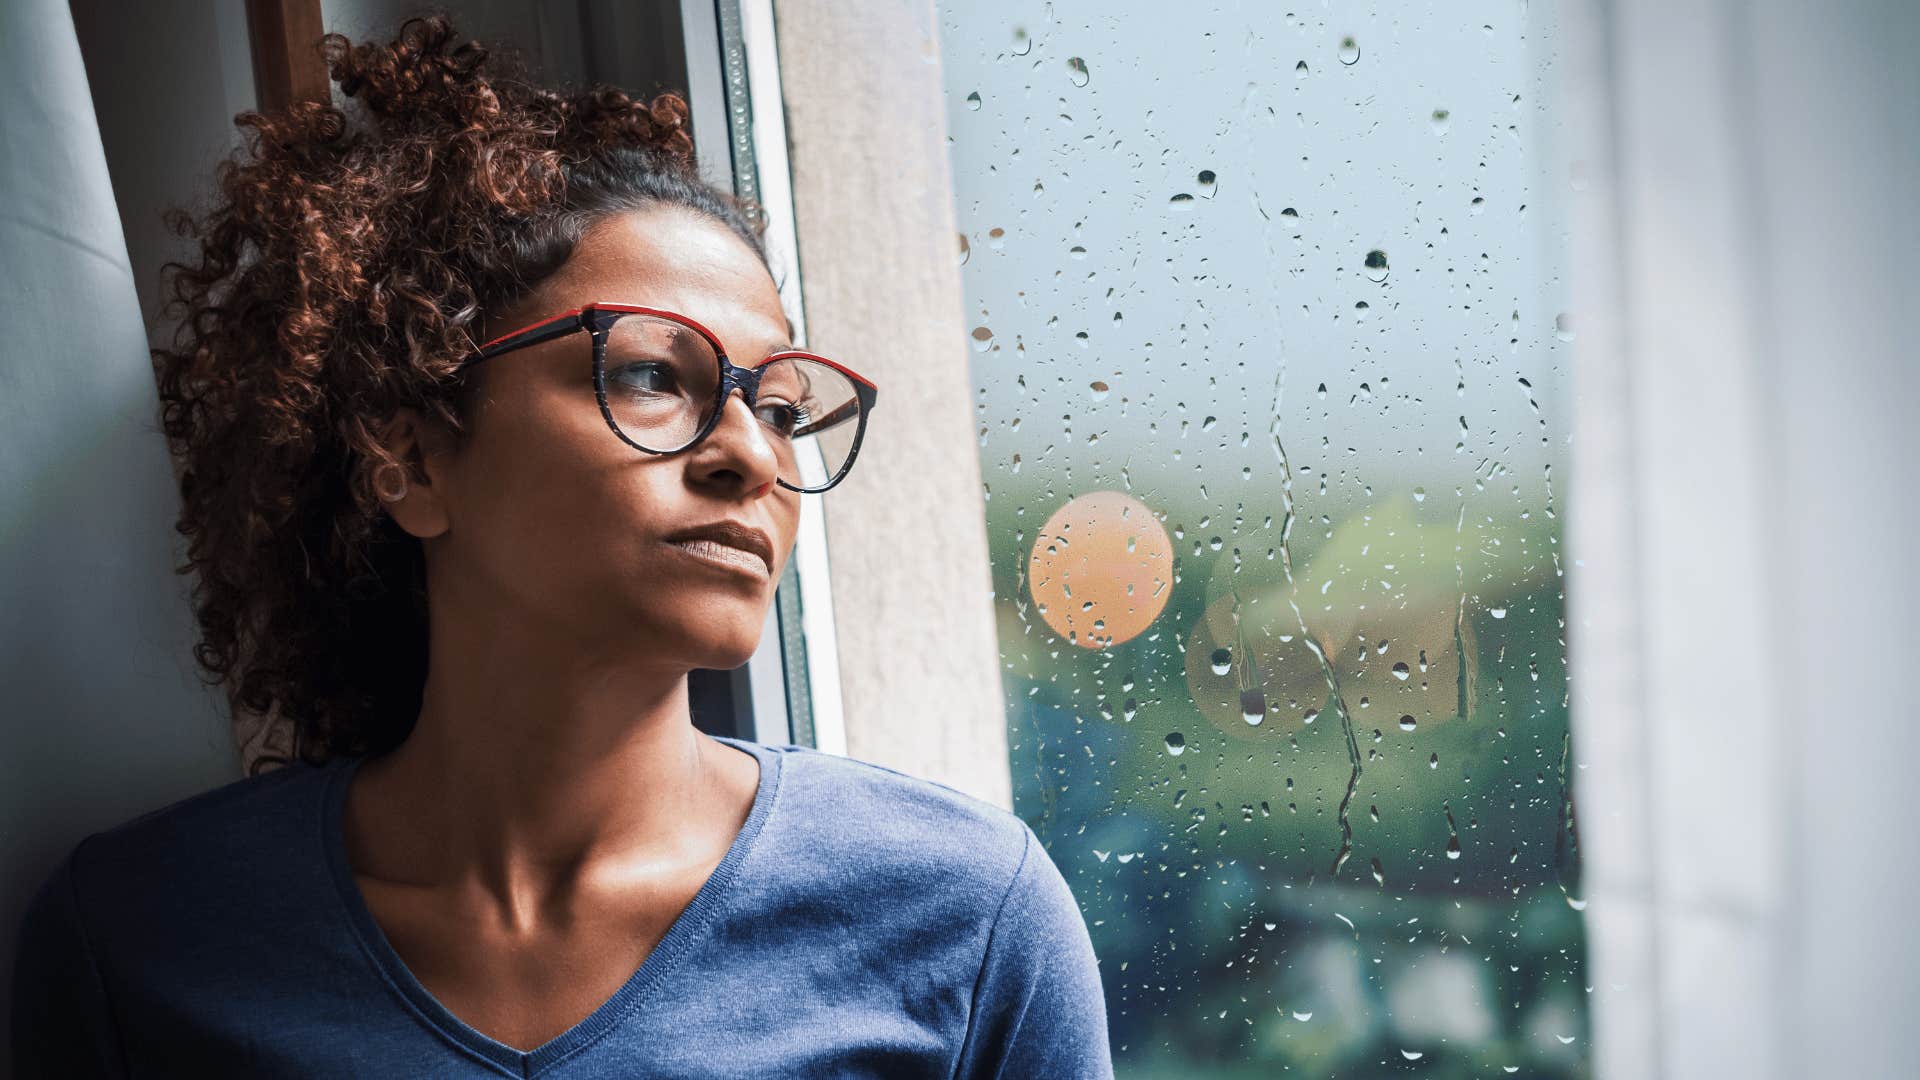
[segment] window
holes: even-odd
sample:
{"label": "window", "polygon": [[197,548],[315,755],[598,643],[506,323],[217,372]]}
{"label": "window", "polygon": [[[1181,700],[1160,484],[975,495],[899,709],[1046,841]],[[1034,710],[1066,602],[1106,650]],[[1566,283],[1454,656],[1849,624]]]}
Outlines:
{"label": "window", "polygon": [[940,27],[979,433],[1016,803],[1076,890],[1102,962],[1117,1067],[1131,1076],[1587,1075],[1588,1051],[1577,821],[1570,791],[1562,530],[1569,390],[1563,191],[1579,178],[1557,155],[1552,12],[1524,5],[1307,7],[1225,4],[1021,5],[942,4]]}

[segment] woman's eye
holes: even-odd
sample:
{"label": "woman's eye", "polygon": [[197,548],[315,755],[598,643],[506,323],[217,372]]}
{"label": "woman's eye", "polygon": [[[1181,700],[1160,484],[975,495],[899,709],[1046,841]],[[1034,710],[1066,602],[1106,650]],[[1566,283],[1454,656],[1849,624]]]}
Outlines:
{"label": "woman's eye", "polygon": [[611,375],[622,387],[652,393],[665,393],[674,390],[674,371],[669,364],[657,362],[635,362],[618,367]]}
{"label": "woman's eye", "polygon": [[778,432],[789,437],[804,427],[807,421],[807,415],[803,406],[779,402],[766,402],[759,405],[763,420]]}

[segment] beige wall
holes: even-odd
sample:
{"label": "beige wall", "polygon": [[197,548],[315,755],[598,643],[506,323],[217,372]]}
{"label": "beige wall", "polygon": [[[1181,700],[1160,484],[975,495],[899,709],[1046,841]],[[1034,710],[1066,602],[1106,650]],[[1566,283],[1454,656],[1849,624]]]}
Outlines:
{"label": "beige wall", "polygon": [[953,786],[1000,806],[1012,805],[974,421],[935,15],[930,1],[780,0],[776,14],[809,345],[871,374],[880,394],[853,476],[825,497],[849,755]]}

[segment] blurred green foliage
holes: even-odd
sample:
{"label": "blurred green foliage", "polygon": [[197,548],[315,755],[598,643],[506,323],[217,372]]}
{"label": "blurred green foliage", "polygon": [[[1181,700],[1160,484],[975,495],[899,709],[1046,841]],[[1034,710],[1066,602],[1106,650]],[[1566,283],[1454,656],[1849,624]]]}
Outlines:
{"label": "blurred green foliage", "polygon": [[[1195,543],[1185,524],[1220,512],[1203,503],[1134,492],[1164,517],[1178,555],[1173,596],[1149,632],[1099,651],[1067,644],[1036,615],[1023,579],[1034,526],[1069,496],[1036,479],[994,493],[988,505],[1016,807],[1041,836],[1080,900],[1102,962],[1117,1069],[1127,1077],[1374,1076],[1378,1075],[1586,1077],[1588,1040],[1576,825],[1568,790],[1565,619],[1557,524],[1549,515],[1479,514],[1473,486],[1429,497],[1394,491],[1292,535],[1294,582],[1275,553],[1284,516],[1235,533],[1232,546]],[[1337,811],[1353,773],[1340,717],[1344,707],[1361,760],[1349,815],[1353,855],[1333,873],[1342,840]],[[1238,609],[1223,675],[1203,615]],[[1240,716],[1238,687],[1258,686],[1270,705],[1256,725]],[[1324,668],[1304,643],[1301,622],[1328,657]],[[1201,708],[1224,690],[1233,691],[1233,709]]]}

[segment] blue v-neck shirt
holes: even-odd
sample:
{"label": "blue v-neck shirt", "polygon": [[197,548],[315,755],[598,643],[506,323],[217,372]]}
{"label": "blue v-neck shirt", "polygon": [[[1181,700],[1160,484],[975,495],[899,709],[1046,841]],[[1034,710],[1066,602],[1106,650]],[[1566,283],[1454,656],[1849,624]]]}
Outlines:
{"label": "blue v-neck shirt", "polygon": [[409,971],[368,910],[346,860],[341,821],[347,782],[362,758],[289,766],[213,789],[84,838],[40,887],[19,930],[12,1024],[16,1078],[194,1076],[668,1078],[719,1077],[1111,1077],[1105,1001],[1087,926],[1067,883],[1031,829],[1019,817],[943,785],[811,748],[721,738],[760,761],[760,782],[749,817],[717,868],[626,985],[570,1030],[526,1052],[488,1037],[443,1007]]}

